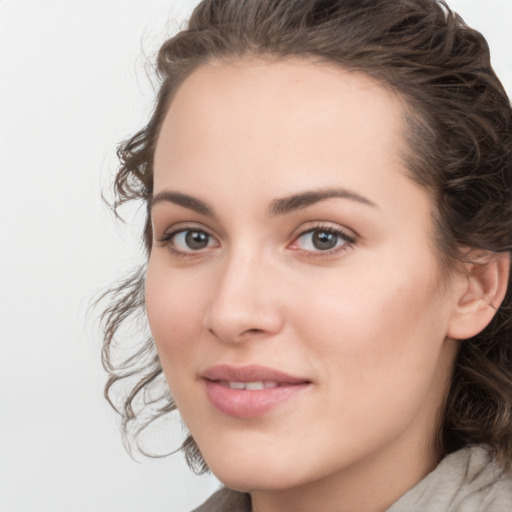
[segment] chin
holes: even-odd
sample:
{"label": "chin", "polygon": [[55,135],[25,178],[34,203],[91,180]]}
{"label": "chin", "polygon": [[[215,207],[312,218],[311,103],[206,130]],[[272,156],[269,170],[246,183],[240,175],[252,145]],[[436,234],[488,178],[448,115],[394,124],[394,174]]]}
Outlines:
{"label": "chin", "polygon": [[289,474],[285,477],[281,474],[274,472],[263,474],[257,474],[252,471],[250,475],[243,471],[237,474],[237,468],[233,468],[224,472],[217,472],[213,471],[214,475],[227,487],[238,491],[245,492],[278,491],[296,487],[297,483],[292,481],[289,477]]}
{"label": "chin", "polygon": [[246,460],[222,455],[218,458],[210,457],[205,458],[212,473],[226,486],[232,489],[244,492],[271,491],[284,490],[301,486],[314,479],[314,468],[309,464],[301,464],[296,461],[292,461],[284,454],[274,453],[273,457],[260,453],[249,454]]}

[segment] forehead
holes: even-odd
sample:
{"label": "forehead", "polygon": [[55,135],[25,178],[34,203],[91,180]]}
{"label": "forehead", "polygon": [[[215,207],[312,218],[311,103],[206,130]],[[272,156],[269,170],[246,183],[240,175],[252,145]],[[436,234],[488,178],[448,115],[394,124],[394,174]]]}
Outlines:
{"label": "forehead", "polygon": [[182,84],[171,103],[161,130],[155,153],[155,190],[166,185],[170,177],[179,185],[199,180],[205,185],[224,178],[228,174],[233,186],[250,187],[269,180],[285,192],[289,182],[299,180],[305,187],[316,186],[324,171],[330,175],[334,172],[350,181],[349,185],[356,188],[372,174],[372,181],[379,182],[379,169],[403,169],[401,156],[403,151],[403,105],[399,97],[365,75],[347,71],[337,66],[300,59],[278,60],[245,59],[240,61],[214,62],[199,67]]}

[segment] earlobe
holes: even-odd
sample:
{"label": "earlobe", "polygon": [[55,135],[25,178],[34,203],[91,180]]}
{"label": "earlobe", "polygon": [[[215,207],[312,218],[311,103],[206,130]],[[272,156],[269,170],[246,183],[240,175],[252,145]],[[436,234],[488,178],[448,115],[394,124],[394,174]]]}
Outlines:
{"label": "earlobe", "polygon": [[460,286],[456,286],[454,301],[454,308],[447,333],[448,338],[464,340],[470,338],[481,332],[490,322],[504,299],[508,284],[510,268],[510,253],[495,253],[488,251],[483,251],[478,254],[474,253],[470,263],[465,264],[465,275],[460,276]]}

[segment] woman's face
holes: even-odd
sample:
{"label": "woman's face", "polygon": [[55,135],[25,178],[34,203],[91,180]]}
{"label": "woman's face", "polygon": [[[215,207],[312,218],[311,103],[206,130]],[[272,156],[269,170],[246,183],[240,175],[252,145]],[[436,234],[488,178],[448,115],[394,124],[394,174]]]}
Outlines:
{"label": "woman's face", "polygon": [[169,387],[184,420],[212,471],[229,486],[248,491],[284,490],[328,482],[356,482],[388,473],[390,488],[407,478],[413,483],[434,465],[433,438],[456,350],[455,341],[447,339],[455,296],[453,283],[442,280],[434,247],[429,194],[410,179],[401,158],[404,152],[402,105],[397,97],[362,75],[300,60],[273,62],[249,60],[205,65],[194,72],[180,87],[165,118],[156,149],[152,216],[154,240],[147,273],[146,294],[148,318]]}

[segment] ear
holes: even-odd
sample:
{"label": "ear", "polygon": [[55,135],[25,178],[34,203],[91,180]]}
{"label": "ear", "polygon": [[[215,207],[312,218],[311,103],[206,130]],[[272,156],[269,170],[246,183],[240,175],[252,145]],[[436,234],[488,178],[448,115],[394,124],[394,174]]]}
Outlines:
{"label": "ear", "polygon": [[458,278],[456,287],[454,285],[455,301],[454,310],[449,323],[447,334],[449,338],[462,340],[470,338],[481,332],[489,324],[504,298],[506,293],[510,269],[510,253],[496,253],[489,251],[470,252],[471,263],[465,264],[465,273]]}

